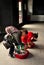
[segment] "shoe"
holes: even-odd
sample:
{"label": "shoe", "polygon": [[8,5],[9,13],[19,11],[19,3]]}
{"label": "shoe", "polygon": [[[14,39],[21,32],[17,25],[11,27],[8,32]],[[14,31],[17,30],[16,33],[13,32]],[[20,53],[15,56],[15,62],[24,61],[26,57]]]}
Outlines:
{"label": "shoe", "polygon": [[10,57],[15,58],[15,56],[10,54],[9,55]]}
{"label": "shoe", "polygon": [[9,55],[13,58],[16,58],[12,55]]}

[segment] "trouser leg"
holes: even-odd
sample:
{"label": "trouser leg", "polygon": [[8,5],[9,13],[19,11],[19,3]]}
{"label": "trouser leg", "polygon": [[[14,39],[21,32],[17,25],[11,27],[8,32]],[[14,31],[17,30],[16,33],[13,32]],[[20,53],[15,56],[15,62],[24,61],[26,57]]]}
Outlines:
{"label": "trouser leg", "polygon": [[12,44],[10,47],[9,53],[12,57],[13,55],[14,49],[14,45]]}

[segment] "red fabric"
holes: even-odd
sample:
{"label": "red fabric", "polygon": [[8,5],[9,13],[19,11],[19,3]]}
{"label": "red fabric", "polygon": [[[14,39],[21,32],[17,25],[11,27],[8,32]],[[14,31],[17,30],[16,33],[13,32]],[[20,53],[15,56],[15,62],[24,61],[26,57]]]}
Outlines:
{"label": "red fabric", "polygon": [[34,45],[31,45],[31,49],[32,48],[36,46],[35,43],[31,43]]}
{"label": "red fabric", "polygon": [[33,37],[33,33],[32,32],[28,32],[28,37],[27,42],[31,42],[31,38]]}
{"label": "red fabric", "polygon": [[21,36],[21,39],[22,43],[27,44],[27,38],[28,38],[26,34],[25,36]]}
{"label": "red fabric", "polygon": [[33,32],[28,32],[28,37],[31,37],[29,38],[33,37]]}
{"label": "red fabric", "polygon": [[23,36],[21,36],[21,40],[24,44],[28,44],[26,43],[31,42],[31,38],[34,37],[32,32],[27,32],[29,33]]}

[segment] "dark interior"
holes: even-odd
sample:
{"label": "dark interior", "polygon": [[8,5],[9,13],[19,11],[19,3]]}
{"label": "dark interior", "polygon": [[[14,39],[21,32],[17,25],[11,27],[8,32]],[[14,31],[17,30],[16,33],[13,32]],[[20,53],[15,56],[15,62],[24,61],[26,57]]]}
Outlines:
{"label": "dark interior", "polygon": [[[31,21],[30,20],[30,15],[26,14],[28,13],[28,0],[19,0],[20,1],[22,1],[22,7],[23,19],[21,24],[19,24],[19,16],[18,5],[18,0],[5,0],[0,0],[0,36],[3,32],[5,35],[4,31],[5,32],[4,30],[6,26],[12,25],[19,29],[21,27],[25,24],[31,23],[35,23]],[[33,13],[34,15],[38,14],[36,15],[40,15],[44,14],[44,6],[43,8],[44,4],[43,0],[42,1],[42,2],[39,0],[33,0]],[[26,10],[24,6],[26,5]]]}
{"label": "dark interior", "polygon": [[36,15],[44,15],[44,0],[40,1],[42,0],[33,0],[33,14]]}

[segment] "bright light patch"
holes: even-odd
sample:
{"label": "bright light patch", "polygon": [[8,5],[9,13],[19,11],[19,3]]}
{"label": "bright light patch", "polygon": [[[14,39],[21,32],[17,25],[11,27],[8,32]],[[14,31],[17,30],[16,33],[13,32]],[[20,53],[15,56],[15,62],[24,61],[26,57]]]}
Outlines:
{"label": "bright light patch", "polygon": [[19,11],[21,11],[21,2],[19,2]]}

